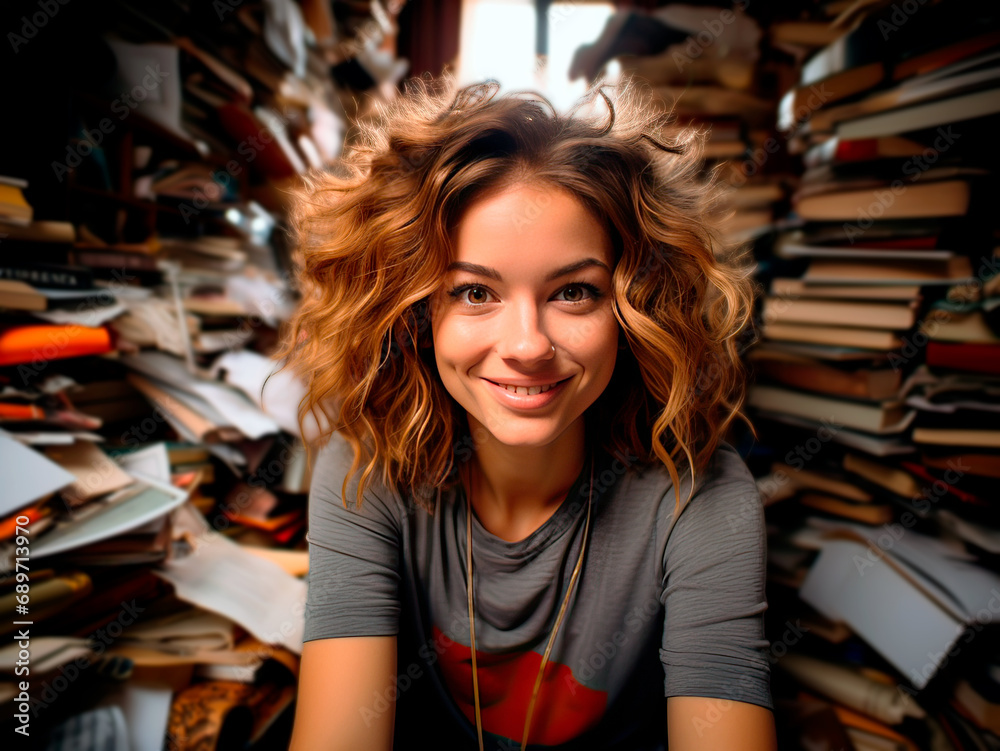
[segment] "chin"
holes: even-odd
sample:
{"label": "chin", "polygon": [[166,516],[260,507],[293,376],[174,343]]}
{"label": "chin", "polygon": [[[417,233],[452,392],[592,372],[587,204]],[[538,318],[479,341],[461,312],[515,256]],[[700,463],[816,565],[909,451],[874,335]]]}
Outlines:
{"label": "chin", "polygon": [[509,447],[529,448],[542,448],[549,445],[555,441],[556,436],[552,435],[537,436],[528,436],[508,437],[494,434],[494,438],[498,441]]}
{"label": "chin", "polygon": [[510,447],[541,448],[556,442],[558,438],[564,434],[570,425],[556,427],[548,426],[526,426],[518,427],[507,425],[495,429],[487,423],[482,423],[496,441]]}

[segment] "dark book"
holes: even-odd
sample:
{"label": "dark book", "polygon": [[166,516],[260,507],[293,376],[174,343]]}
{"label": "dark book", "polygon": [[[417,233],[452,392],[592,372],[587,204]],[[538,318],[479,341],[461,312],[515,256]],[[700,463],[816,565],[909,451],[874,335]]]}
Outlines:
{"label": "dark book", "polygon": [[968,256],[954,256],[944,260],[931,260],[925,261],[872,259],[874,260],[816,258],[812,259],[803,279],[808,282],[865,284],[949,284],[973,279],[973,267]]}
{"label": "dark book", "polygon": [[970,38],[961,38],[954,42],[920,53],[911,55],[897,62],[893,67],[892,78],[898,81],[914,76],[933,72],[981,53],[993,50],[1000,46],[1000,28],[994,28]]}
{"label": "dark book", "polygon": [[1000,344],[974,343],[958,343],[930,340],[926,348],[926,363],[932,368],[955,369],[1000,376]]}
{"label": "dark book", "polygon": [[157,256],[121,250],[88,250],[77,248],[73,250],[74,261],[89,267],[96,278],[132,285],[155,286],[163,282],[163,273],[159,266],[160,262]]}
{"label": "dark book", "polygon": [[982,728],[1000,736],[1000,682],[997,677],[1000,673],[1000,667],[995,662],[972,670],[967,677],[955,684],[952,700],[952,706]]}
{"label": "dark book", "polygon": [[820,101],[825,105],[845,99],[878,86],[886,78],[887,68],[883,62],[877,60],[866,64],[846,69],[832,74],[813,84],[806,84],[791,91],[782,102],[782,108],[791,107],[793,112],[807,112],[816,108],[816,102]]}
{"label": "dark book", "polygon": [[24,282],[35,287],[54,289],[89,289],[94,287],[94,275],[92,270],[82,265],[64,265],[41,263],[7,257],[0,264],[0,279],[7,279]]}
{"label": "dark book", "polygon": [[976,452],[958,452],[932,453],[925,451],[920,454],[920,462],[927,467],[944,471],[952,469],[956,466],[962,466],[967,476],[971,475],[993,480],[1000,479],[1000,453]]}
{"label": "dark book", "polygon": [[[985,34],[1000,27],[1000,7],[975,0],[953,0],[953,2],[914,6],[919,12],[907,13],[899,3],[885,5],[866,18],[853,29],[817,53],[803,67],[799,85],[809,86],[843,71],[886,60],[897,61],[903,67],[910,60],[917,60],[944,47],[956,45],[969,37],[971,28]],[[910,64],[910,74],[921,69],[920,62]]]}

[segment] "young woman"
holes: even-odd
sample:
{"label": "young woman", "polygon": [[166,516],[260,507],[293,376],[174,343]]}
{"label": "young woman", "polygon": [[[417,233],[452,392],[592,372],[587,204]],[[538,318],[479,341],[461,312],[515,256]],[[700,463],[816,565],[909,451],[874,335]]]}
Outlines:
{"label": "young woman", "polygon": [[316,457],[309,506],[309,591],[293,749],[578,749],[774,749],[767,642],[763,633],[765,542],[762,510],[752,476],[722,434],[741,414],[744,381],[737,346],[751,319],[752,284],[746,269],[724,261],[712,223],[714,190],[699,178],[700,140],[646,106],[630,84],[591,93],[592,114],[557,115],[539,98],[504,95],[489,84],[448,93],[423,82],[386,111],[337,174],[314,176],[296,206],[303,300],[283,354],[309,381],[302,414],[313,411],[333,432]]}

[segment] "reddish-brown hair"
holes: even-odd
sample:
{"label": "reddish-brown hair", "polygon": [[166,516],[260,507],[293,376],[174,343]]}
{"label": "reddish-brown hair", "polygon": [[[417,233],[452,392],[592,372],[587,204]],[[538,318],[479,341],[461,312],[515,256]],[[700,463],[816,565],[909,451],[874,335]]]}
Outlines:
{"label": "reddish-brown hair", "polygon": [[[467,428],[464,414],[440,382],[431,347],[429,300],[442,283],[452,250],[451,232],[470,202],[487,190],[530,180],[569,191],[607,227],[614,245],[613,308],[627,340],[607,389],[588,411],[588,422],[607,451],[645,463],[662,462],[679,488],[679,460],[694,473],[704,468],[733,420],[744,416],[745,376],[738,345],[750,330],[754,287],[748,267],[722,248],[716,228],[719,189],[702,171],[703,135],[677,126],[632,81],[593,89],[578,110],[562,116],[537,96],[499,94],[492,82],[456,90],[450,82],[419,80],[361,130],[359,144],[331,171],[311,173],[296,198],[292,222],[299,256],[298,281],[303,298],[277,354],[306,379],[308,390],[300,411],[300,421],[311,412],[344,435],[356,453],[350,476],[361,468],[356,501],[374,479],[417,500],[457,482],[456,455]],[[603,112],[584,115],[584,106]]]}

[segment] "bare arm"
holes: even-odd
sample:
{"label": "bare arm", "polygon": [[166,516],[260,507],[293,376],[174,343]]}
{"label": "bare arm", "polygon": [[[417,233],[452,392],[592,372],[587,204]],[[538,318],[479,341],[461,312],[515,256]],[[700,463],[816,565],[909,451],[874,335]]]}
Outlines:
{"label": "bare arm", "polygon": [[673,751],[730,751],[735,748],[744,751],[776,751],[777,746],[773,716],[769,709],[750,703],[721,699],[690,696],[676,696],[667,698],[668,714],[668,747]]}
{"label": "bare arm", "polygon": [[295,719],[290,751],[354,751],[361,748],[377,751],[392,751],[396,693],[390,690],[396,680],[396,636],[391,636],[316,639],[305,643],[302,654]]}

